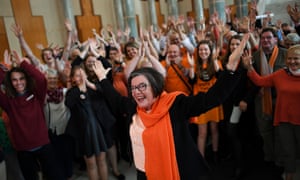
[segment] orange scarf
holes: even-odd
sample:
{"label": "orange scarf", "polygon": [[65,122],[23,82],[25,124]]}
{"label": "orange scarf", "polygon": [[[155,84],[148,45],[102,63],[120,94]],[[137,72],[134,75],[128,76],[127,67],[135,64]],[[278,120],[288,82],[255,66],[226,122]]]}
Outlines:
{"label": "orange scarf", "polygon": [[143,140],[145,152],[145,169],[146,175],[148,180],[155,180],[159,179],[170,180],[179,180],[180,177],[177,164],[173,133],[170,119],[169,110],[173,103],[177,95],[181,94],[181,92],[177,92],[169,93],[163,92],[154,104],[150,113],[148,113],[143,109],[137,107],[137,112],[146,128],[143,133]]}
{"label": "orange scarf", "polygon": [[[278,54],[278,50],[279,50],[277,46],[274,47],[274,48],[268,64],[267,63],[266,57],[262,50],[261,53],[261,75],[265,76],[266,75],[270,74],[273,72],[273,68]],[[272,115],[272,102],[271,89],[269,88],[263,88],[263,96],[262,103],[263,113],[267,115]]]}

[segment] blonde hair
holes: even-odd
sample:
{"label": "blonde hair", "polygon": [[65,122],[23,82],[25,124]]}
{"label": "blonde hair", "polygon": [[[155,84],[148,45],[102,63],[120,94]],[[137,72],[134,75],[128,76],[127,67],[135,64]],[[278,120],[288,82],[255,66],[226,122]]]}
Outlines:
{"label": "blonde hair", "polygon": [[300,54],[300,44],[296,44],[298,45],[294,45],[290,47],[287,51],[288,55],[290,53],[294,53],[292,52],[299,54]]}

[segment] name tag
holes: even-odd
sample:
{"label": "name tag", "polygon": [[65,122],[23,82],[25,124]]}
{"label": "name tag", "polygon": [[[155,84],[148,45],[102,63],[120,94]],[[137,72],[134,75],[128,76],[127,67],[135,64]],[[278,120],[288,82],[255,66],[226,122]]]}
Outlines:
{"label": "name tag", "polygon": [[34,97],[34,95],[32,94],[26,98],[26,101],[28,101]]}

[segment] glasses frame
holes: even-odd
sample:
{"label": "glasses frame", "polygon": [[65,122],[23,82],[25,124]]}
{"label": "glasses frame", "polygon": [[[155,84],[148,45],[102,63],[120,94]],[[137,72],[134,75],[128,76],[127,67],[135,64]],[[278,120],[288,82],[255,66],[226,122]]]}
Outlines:
{"label": "glasses frame", "polygon": [[140,91],[141,92],[145,91],[149,85],[149,84],[143,82],[135,86],[131,86],[130,89],[131,93],[132,92],[136,90]]}

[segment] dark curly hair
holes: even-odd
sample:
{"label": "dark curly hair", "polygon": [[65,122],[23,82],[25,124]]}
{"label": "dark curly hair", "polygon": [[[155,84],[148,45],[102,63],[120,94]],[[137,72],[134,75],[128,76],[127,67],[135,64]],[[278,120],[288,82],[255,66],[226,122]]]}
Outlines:
{"label": "dark curly hair", "polygon": [[34,79],[30,76],[29,75],[23,68],[17,67],[15,67],[6,73],[4,81],[5,91],[5,92],[8,97],[12,97],[12,98],[17,96],[19,94],[15,91],[17,90],[13,87],[11,79],[12,73],[19,73],[24,74],[24,75],[26,82],[26,87],[25,87],[27,92],[33,92],[33,91],[35,87],[35,83]]}

